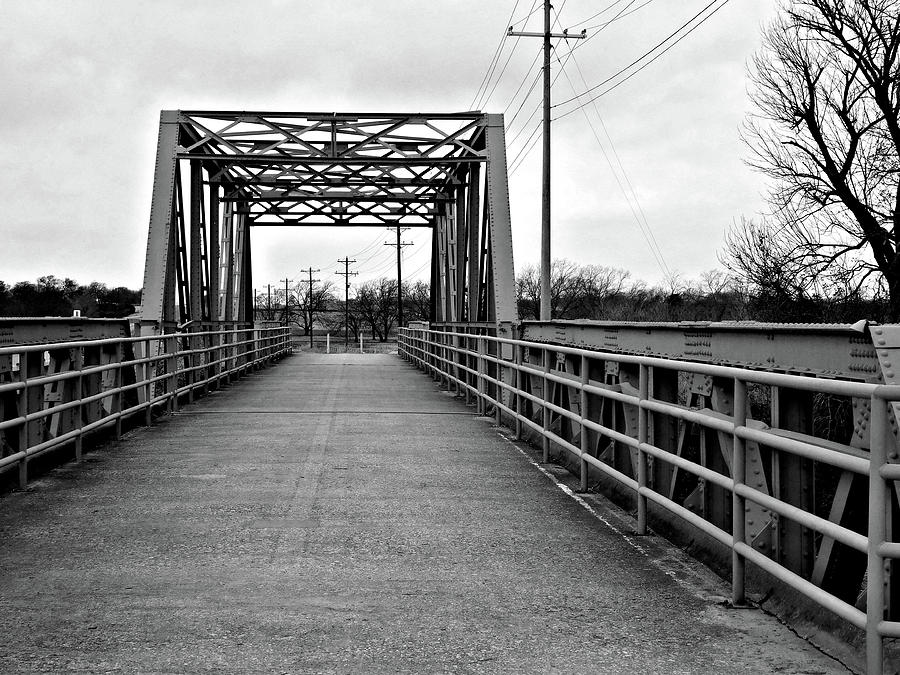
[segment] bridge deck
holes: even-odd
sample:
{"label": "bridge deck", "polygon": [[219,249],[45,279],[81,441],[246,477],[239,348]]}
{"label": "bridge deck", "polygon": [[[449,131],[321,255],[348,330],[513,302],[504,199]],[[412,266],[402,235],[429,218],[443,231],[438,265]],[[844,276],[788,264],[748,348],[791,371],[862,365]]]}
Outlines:
{"label": "bridge deck", "polygon": [[0,500],[0,671],[106,670],[176,672],[219,670],[274,672],[846,672],[759,611],[726,609],[724,584],[656,538],[628,538],[629,519],[597,502],[593,514],[561,490],[496,429],[395,356],[297,355],[125,438],[121,444],[96,453]]}

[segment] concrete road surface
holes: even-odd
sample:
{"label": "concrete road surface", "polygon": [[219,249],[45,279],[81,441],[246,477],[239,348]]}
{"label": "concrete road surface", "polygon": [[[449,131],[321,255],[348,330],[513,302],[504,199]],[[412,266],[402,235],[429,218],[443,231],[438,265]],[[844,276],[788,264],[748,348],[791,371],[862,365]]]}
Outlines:
{"label": "concrete road surface", "polygon": [[760,611],[728,609],[724,583],[659,539],[630,536],[631,520],[598,500],[579,503],[493,426],[395,355],[301,355],[289,358],[88,456],[80,465],[71,464],[0,500],[0,672],[527,673],[840,673],[848,671]]}

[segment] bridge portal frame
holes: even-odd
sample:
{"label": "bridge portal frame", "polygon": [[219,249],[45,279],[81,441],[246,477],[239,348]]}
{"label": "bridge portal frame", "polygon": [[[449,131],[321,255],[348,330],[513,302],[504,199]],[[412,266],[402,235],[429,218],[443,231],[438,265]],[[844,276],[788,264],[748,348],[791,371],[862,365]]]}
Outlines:
{"label": "bridge portal frame", "polygon": [[497,325],[516,320],[514,272],[503,115],[477,112],[434,114],[256,112],[163,110],[161,114],[143,286],[142,333],[156,335],[176,327],[205,327],[253,321],[251,229],[263,226],[424,227],[432,230],[431,317],[432,322],[487,322]]}

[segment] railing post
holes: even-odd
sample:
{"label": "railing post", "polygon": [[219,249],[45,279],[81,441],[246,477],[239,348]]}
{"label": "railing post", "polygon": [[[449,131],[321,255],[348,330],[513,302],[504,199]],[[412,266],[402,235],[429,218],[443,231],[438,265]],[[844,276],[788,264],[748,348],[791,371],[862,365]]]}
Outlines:
{"label": "railing post", "polygon": [[484,339],[481,335],[476,338],[477,352],[476,360],[477,364],[477,413],[482,416],[486,411],[484,373],[485,368],[484,353]]}
{"label": "railing post", "polygon": [[168,356],[167,372],[169,375],[169,386],[170,394],[169,403],[171,412],[177,412],[179,408],[178,393],[178,353],[179,345],[177,336],[173,335],[172,337],[166,338]]}
{"label": "railing post", "polygon": [[121,413],[123,409],[123,393],[121,389],[124,383],[124,379],[122,371],[122,363],[124,359],[124,351],[122,341],[117,341],[115,356],[117,366],[115,370],[115,377],[114,379],[116,392],[112,400],[112,412],[119,415],[115,421],[115,437],[117,440],[121,439],[122,433],[122,418]]}
{"label": "railing post", "polygon": [[500,383],[504,382],[503,350],[503,342],[494,341],[496,365],[495,376],[496,384],[494,385],[495,407],[495,423],[498,428],[502,425],[502,420],[501,403],[503,399],[503,394],[504,390]]}
{"label": "railing post", "polygon": [[521,419],[522,411],[522,399],[520,395],[522,388],[522,374],[521,370],[522,362],[522,347],[518,344],[514,344],[515,382],[514,411],[515,409],[515,437],[517,441],[522,438],[522,423]]}
{"label": "railing post", "polygon": [[[145,425],[149,427],[152,423],[152,413],[153,385],[150,381],[155,372],[155,368],[156,362],[145,361],[142,368],[144,382],[146,407],[145,412]],[[151,341],[149,338],[137,344],[143,344],[143,355],[144,359],[149,359],[151,352]]]}
{"label": "railing post", "polygon": [[880,473],[887,460],[887,446],[890,439],[888,427],[887,403],[875,392],[871,400],[870,464],[869,475],[867,596],[866,647],[867,675],[880,675],[883,671],[883,638],[878,627],[884,618],[885,592],[885,579],[884,560],[879,550],[886,537],[886,516],[888,492],[885,481]]}
{"label": "railing post", "polygon": [[580,469],[580,492],[587,492],[588,488],[588,464],[584,457],[588,454],[589,445],[588,440],[588,428],[584,422],[588,417],[588,395],[585,387],[589,382],[589,361],[587,355],[582,354],[581,359],[580,413],[581,417],[579,469]]}
{"label": "railing post", "polygon": [[732,605],[739,606],[745,604],[745,560],[736,550],[736,543],[746,543],[746,509],[745,498],[738,494],[738,487],[745,484],[746,474],[745,440],[738,435],[738,429],[746,426],[747,418],[747,387],[745,382],[735,376],[734,381],[733,441],[732,472],[733,485],[732,499]]}
{"label": "railing post", "polygon": [[543,463],[549,463],[550,440],[546,433],[549,431],[551,420],[550,409],[546,404],[550,398],[550,381],[547,376],[550,372],[550,351],[546,348],[542,348],[542,362],[544,374],[542,388],[542,398],[545,404],[542,407],[542,459]]}
{"label": "railing post", "polygon": [[188,403],[191,404],[194,400],[194,389],[197,371],[192,368],[197,365],[197,355],[193,353],[194,347],[194,338],[190,326],[186,335],[188,356],[185,359],[185,366],[188,371],[186,379],[188,386]]}
{"label": "railing post", "polygon": [[647,409],[640,404],[648,399],[649,385],[649,368],[645,365],[641,364],[639,368],[639,399],[638,420],[638,437],[639,445],[637,455],[638,464],[637,469],[638,492],[637,497],[637,534],[644,536],[647,532],[647,498],[643,492],[647,486],[647,463],[643,445],[647,443],[648,437],[648,420]]}
{"label": "railing post", "polygon": [[[80,403],[84,396],[83,383],[83,377],[82,373],[84,362],[82,346],[74,349],[74,366],[78,374],[75,380],[75,399],[79,402],[75,409],[75,427],[80,431],[83,426],[83,405]],[[83,436],[80,432],[75,439],[75,457],[76,461],[80,461],[82,457],[83,447]]]}
{"label": "railing post", "polygon": [[[19,355],[19,380],[24,386],[19,390],[17,412],[20,417],[27,417],[29,410],[28,402],[29,398],[27,385],[29,364],[29,352],[22,351]],[[19,432],[19,445],[18,450],[23,453],[18,465],[18,476],[20,489],[24,489],[27,484],[28,474],[27,459],[27,452],[29,445],[29,431],[30,423],[27,419],[22,422]],[[40,356],[39,352],[35,353]]]}

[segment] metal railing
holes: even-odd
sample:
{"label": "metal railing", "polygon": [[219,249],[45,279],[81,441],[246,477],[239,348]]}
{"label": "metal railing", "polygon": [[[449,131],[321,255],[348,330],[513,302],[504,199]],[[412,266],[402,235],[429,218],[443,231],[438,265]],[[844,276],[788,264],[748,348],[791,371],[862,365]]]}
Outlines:
{"label": "metal railing", "polygon": [[[636,502],[638,533],[646,533],[649,504],[702,531],[730,550],[732,602],[743,605],[748,561],[865,632],[867,672],[882,673],[884,637],[900,638],[900,621],[886,620],[886,562],[900,558],[900,542],[890,541],[889,528],[893,487],[888,484],[900,479],[900,464],[888,460],[897,457],[896,440],[891,430],[891,402],[900,401],[900,386],[806,377],[693,362],[607,352],[461,332],[456,328],[436,330],[406,329],[400,333],[399,354],[475,403],[480,414],[487,414],[491,405],[497,422],[512,421],[517,438],[529,431],[541,439],[544,461],[548,461],[551,444],[568,452],[578,461],[582,491],[587,489],[590,466],[632,493]],[[748,387],[762,387],[867,400],[871,407],[869,451],[821,438],[754,423],[749,416]],[[865,557],[864,610],[780,562],[774,551],[761,550],[751,543],[747,530],[750,512],[792,522],[805,533],[812,532],[818,544],[840,545]],[[761,469],[748,458],[750,448],[756,463],[763,447],[775,463],[778,457],[816,464],[867,482],[862,526],[850,527],[818,514],[810,502],[771,494],[747,478]],[[673,375],[690,374],[725,382],[733,396],[732,414],[726,415],[655,397],[655,383]],[[716,490],[730,502],[730,521],[716,522],[675,499],[674,489],[660,490],[661,483],[653,478],[662,471],[690,473],[705,491]],[[701,454],[695,458],[667,449],[653,440],[667,420],[681,429],[693,424],[722,438],[725,461],[717,467]],[[595,375],[608,364],[637,373],[633,385],[610,386]],[[592,452],[598,438],[626,451],[624,464]],[[636,411],[630,430],[610,420]],[[575,364],[570,373],[554,370],[551,365],[564,361]],[[603,413],[605,403],[620,405],[618,414]]]}
{"label": "metal railing", "polygon": [[24,487],[28,479],[28,463],[42,454],[66,444],[74,444],[76,459],[81,457],[84,437],[99,429],[114,426],[116,437],[121,436],[123,420],[143,414],[143,423],[149,425],[155,410],[176,411],[184,397],[190,402],[195,397],[282,357],[291,351],[290,329],[279,327],[200,331],[196,332],[0,347],[0,472],[18,468],[20,485]]}

